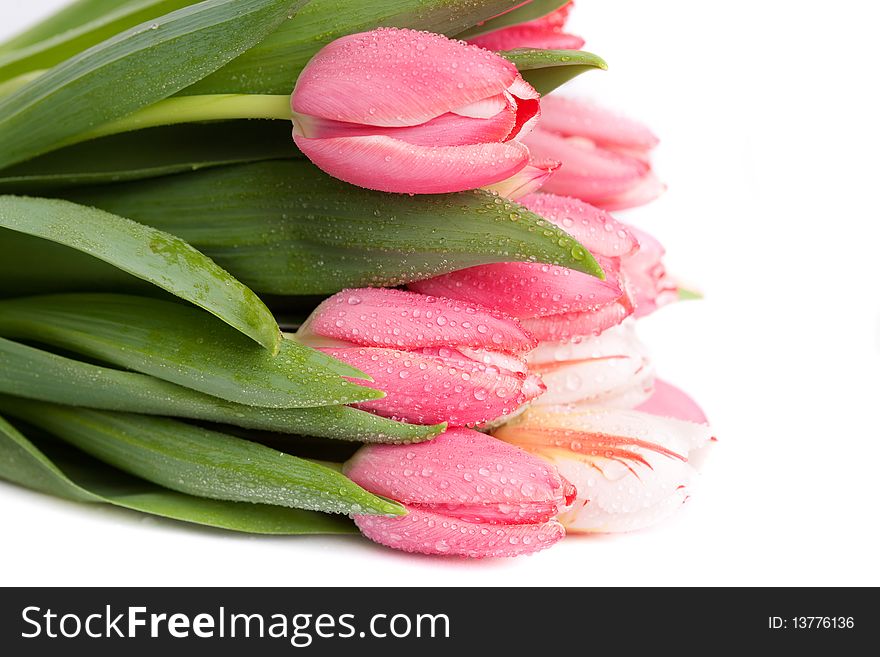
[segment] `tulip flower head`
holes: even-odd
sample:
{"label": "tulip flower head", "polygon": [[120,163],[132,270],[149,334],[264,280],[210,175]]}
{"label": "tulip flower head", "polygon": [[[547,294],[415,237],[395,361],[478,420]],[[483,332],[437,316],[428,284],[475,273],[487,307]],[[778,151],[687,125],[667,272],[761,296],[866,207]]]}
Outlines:
{"label": "tulip flower head", "polygon": [[538,93],[524,81],[512,63],[490,51],[433,33],[404,29],[382,28],[337,39],[320,50],[302,71],[291,97],[295,143],[314,164],[334,177],[362,187],[389,192],[414,193],[443,193],[471,189],[503,181],[525,168],[529,161],[529,151],[519,139],[529,132],[539,115]]}
{"label": "tulip flower head", "polygon": [[698,473],[688,460],[694,452],[705,446],[713,437],[707,425],[665,417],[660,417],[636,410],[606,408],[581,404],[568,406],[535,406],[494,432],[495,436],[536,454],[558,467],[560,474],[577,487],[577,499],[570,509],[559,515],[559,519],[569,532],[621,532],[641,529],[667,518],[688,498],[689,490]]}
{"label": "tulip flower head", "polygon": [[451,429],[432,440],[412,446],[372,445],[361,448],[344,466],[345,475],[370,492],[399,501],[407,508],[407,516],[354,515],[354,520],[366,537],[390,547],[416,553],[481,557],[508,557],[532,553],[549,547],[563,538],[566,532],[554,516],[574,499],[575,490],[549,463],[518,448],[470,429]]}
{"label": "tulip flower head", "polygon": [[322,303],[298,331],[297,339],[355,367],[372,377],[373,383],[359,384],[374,386],[386,393],[386,398],[360,403],[359,408],[402,421],[425,424],[448,422],[451,427],[481,425],[511,414],[544,390],[539,378],[529,373],[524,356],[535,347],[535,340],[511,317],[475,304],[399,290],[378,288],[364,288],[340,292]]}
{"label": "tulip flower head", "polygon": [[527,22],[497,30],[471,38],[467,42],[491,50],[497,51],[521,48],[550,49],[566,49],[577,50],[583,47],[584,41],[581,37],[566,33],[564,27],[574,3],[569,2],[547,15]]}
{"label": "tulip flower head", "polygon": [[542,117],[540,127],[525,140],[534,158],[541,160],[559,160],[563,165],[542,189],[547,192],[577,198],[607,210],[619,210],[644,204],[659,196],[666,188],[653,173],[649,160],[649,152],[659,143],[655,135],[644,126],[592,103],[553,96],[542,99]]}

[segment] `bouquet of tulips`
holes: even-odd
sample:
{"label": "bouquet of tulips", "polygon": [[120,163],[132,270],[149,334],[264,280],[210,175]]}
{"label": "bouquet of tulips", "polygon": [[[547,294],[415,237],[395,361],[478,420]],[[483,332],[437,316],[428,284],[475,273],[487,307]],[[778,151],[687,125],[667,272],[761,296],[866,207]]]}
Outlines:
{"label": "bouquet of tulips", "polygon": [[657,138],[644,126],[591,102],[560,96],[553,90],[578,74],[606,65],[564,28],[571,4],[560,0],[79,0],[0,47],[0,477],[49,494],[243,532],[278,534],[359,532],[394,549],[474,557],[522,555],[549,547],[571,532],[616,532],[642,528],[667,516],[685,500],[695,472],[691,457],[713,437],[702,412],[683,392],[658,379],[635,329],[636,319],[683,295],[664,269],[658,241],[608,213],[646,203],[663,191],[649,163]]}

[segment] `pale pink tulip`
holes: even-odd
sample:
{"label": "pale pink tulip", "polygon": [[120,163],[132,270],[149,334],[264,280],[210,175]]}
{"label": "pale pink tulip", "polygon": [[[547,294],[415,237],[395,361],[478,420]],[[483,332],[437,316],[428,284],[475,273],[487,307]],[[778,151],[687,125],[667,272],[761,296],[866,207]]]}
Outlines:
{"label": "pale pink tulip", "polygon": [[650,165],[644,158],[603,148],[583,136],[567,137],[546,130],[542,129],[536,130],[524,139],[533,157],[539,160],[559,160],[563,165],[547,182],[542,189],[547,192],[577,198],[607,210],[620,210],[644,204],[656,198],[665,190],[665,186],[655,176]]}
{"label": "pale pink tulip", "polygon": [[661,379],[655,379],[653,392],[648,399],[635,408],[640,411],[659,416],[679,419],[700,424],[709,424],[706,416],[696,402],[680,389]]}
{"label": "pale pink tulip", "polygon": [[510,50],[520,48],[553,49],[568,49],[577,50],[583,47],[585,41],[578,36],[570,34],[564,32],[564,26],[574,2],[569,2],[547,15],[537,19],[484,34],[468,39],[469,43],[494,51]]}
{"label": "pale pink tulip", "polygon": [[435,34],[404,29],[383,28],[339,38],[320,50],[301,73],[291,98],[295,143],[312,162],[332,176],[359,186],[389,192],[414,193],[444,193],[476,188],[507,179],[528,165],[529,152],[519,139],[528,132],[539,116],[538,93],[524,81],[512,63],[487,50]]}
{"label": "pale pink tulip", "polygon": [[587,403],[611,407],[632,408],[645,401],[652,395],[654,383],[654,370],[645,346],[636,336],[634,323],[629,320],[618,326],[608,329],[598,336],[562,341],[544,341],[528,356],[529,370],[539,375],[548,390],[532,403],[547,405]]}
{"label": "pale pink tulip", "polygon": [[586,405],[569,406],[535,406],[495,431],[495,436],[536,454],[557,466],[561,475],[573,483],[577,490],[577,499],[571,508],[560,514],[559,519],[569,532],[620,532],[641,529],[669,517],[686,499],[698,473],[687,459],[711,440],[711,430],[705,425],[652,415],[634,410],[604,408]]}
{"label": "pale pink tulip", "polygon": [[385,398],[359,404],[358,408],[403,421],[425,424],[448,422],[450,426],[472,426],[491,422],[515,412],[524,404],[540,394],[544,388],[538,377],[530,374],[524,360],[526,355],[535,345],[535,341],[513,318],[477,304],[393,289],[364,288],[343,291],[324,301],[297,332],[297,339],[354,366],[372,377],[372,383],[357,382],[385,391]]}
{"label": "pale pink tulip", "polygon": [[451,429],[430,441],[410,446],[373,445],[362,448],[345,464],[344,471],[353,481],[373,493],[399,501],[408,511],[407,516],[393,517],[355,515],[354,520],[365,536],[384,545],[409,552],[474,557],[511,557],[535,552],[549,547],[563,538],[565,529],[554,519],[559,511],[574,499],[575,491],[550,464],[520,449],[470,429]]}
{"label": "pale pink tulip", "polygon": [[678,299],[678,286],[668,274],[662,261],[665,250],[656,238],[643,231],[630,226],[630,230],[639,241],[639,250],[621,260],[621,270],[626,282],[628,291],[634,301],[636,318],[648,315],[658,308]]}

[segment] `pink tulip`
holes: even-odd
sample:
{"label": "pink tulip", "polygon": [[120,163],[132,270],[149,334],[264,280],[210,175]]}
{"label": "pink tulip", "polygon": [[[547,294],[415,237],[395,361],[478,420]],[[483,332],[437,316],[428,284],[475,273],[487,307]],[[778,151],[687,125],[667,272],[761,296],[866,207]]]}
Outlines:
{"label": "pink tulip", "polygon": [[700,407],[683,391],[663,380],[655,379],[653,392],[648,399],[635,408],[640,411],[663,417],[674,418],[699,424],[709,424],[706,416]]}
{"label": "pink tulip", "polygon": [[529,164],[529,151],[518,139],[529,132],[539,115],[538,93],[524,81],[512,63],[487,50],[435,34],[404,29],[383,28],[339,38],[320,50],[301,73],[291,98],[295,143],[312,162],[332,176],[359,186],[389,192],[414,193],[442,193],[477,188],[509,178]]}
{"label": "pink tulip", "polygon": [[537,160],[559,160],[563,166],[544,184],[543,191],[577,198],[607,210],[620,210],[644,204],[656,198],[665,190],[665,186],[654,175],[648,162],[643,158],[606,149],[583,137],[566,137],[540,128],[523,140]]}
{"label": "pink tulip", "polygon": [[641,529],[669,517],[686,499],[697,472],[688,459],[711,440],[711,430],[705,425],[651,415],[640,411],[576,405],[572,406],[536,406],[496,430],[495,436],[540,456],[558,467],[560,474],[577,487],[577,498],[573,506],[558,517],[570,532],[620,532]]}
{"label": "pink tulip", "polygon": [[631,320],[605,331],[599,336],[563,341],[543,341],[528,357],[530,371],[540,375],[547,389],[534,403],[544,405],[586,403],[612,407],[632,408],[647,400],[653,392],[654,371],[645,346],[636,337],[634,324]]}
{"label": "pink tulip", "polygon": [[621,260],[621,269],[628,286],[628,290],[634,301],[636,318],[648,315],[658,308],[678,299],[678,286],[667,273],[662,258],[666,251],[657,240],[643,231],[630,226],[630,230],[639,242],[639,250]]}
{"label": "pink tulip", "polygon": [[549,547],[563,538],[565,530],[553,517],[576,496],[573,487],[561,478],[554,467],[522,450],[470,429],[451,429],[430,441],[410,446],[374,445],[361,448],[345,465],[343,472],[355,482],[369,491],[398,501],[407,508],[408,515],[399,517],[355,515],[354,520],[365,536],[384,545],[409,552],[474,557],[511,557],[535,552]]}
{"label": "pink tulip", "polygon": [[524,404],[539,395],[544,388],[539,378],[529,373],[524,358],[535,345],[534,339],[512,318],[476,304],[393,289],[364,288],[343,291],[324,301],[298,331],[297,339],[354,366],[373,378],[372,386],[387,393],[385,398],[359,404],[358,408],[403,421],[425,424],[447,422],[452,426],[470,426],[488,423],[515,412]]}
{"label": "pink tulip", "polygon": [[574,2],[569,2],[547,15],[534,20],[504,28],[469,39],[469,43],[494,51],[510,50],[520,48],[553,49],[568,49],[577,50],[583,47],[585,41],[578,36],[565,33],[564,26]]}

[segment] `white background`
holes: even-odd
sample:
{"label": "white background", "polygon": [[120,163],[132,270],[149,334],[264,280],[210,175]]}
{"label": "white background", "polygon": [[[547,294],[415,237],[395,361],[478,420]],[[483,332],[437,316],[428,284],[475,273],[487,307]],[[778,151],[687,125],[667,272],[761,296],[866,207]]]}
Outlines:
{"label": "white background", "polygon": [[[661,200],[622,217],[649,228],[668,245],[668,268],[706,294],[706,301],[677,304],[642,322],[642,336],[652,346],[662,375],[690,391],[704,406],[720,439],[697,492],[674,520],[658,528],[628,535],[569,538],[549,551],[519,559],[477,562],[410,556],[387,550],[356,537],[259,538],[194,528],[114,509],[68,503],[0,483],[2,584],[215,585],[493,585],[516,584],[569,585],[879,585],[878,513],[880,316],[877,263],[880,130],[878,16],[873,3],[747,0],[732,3],[619,1],[581,2],[571,26],[611,65],[608,72],[591,72],[571,86],[574,93],[590,94],[650,123],[662,139],[655,166],[671,188]],[[63,3],[57,0],[3,1],[0,10],[0,37],[7,36]]]}

